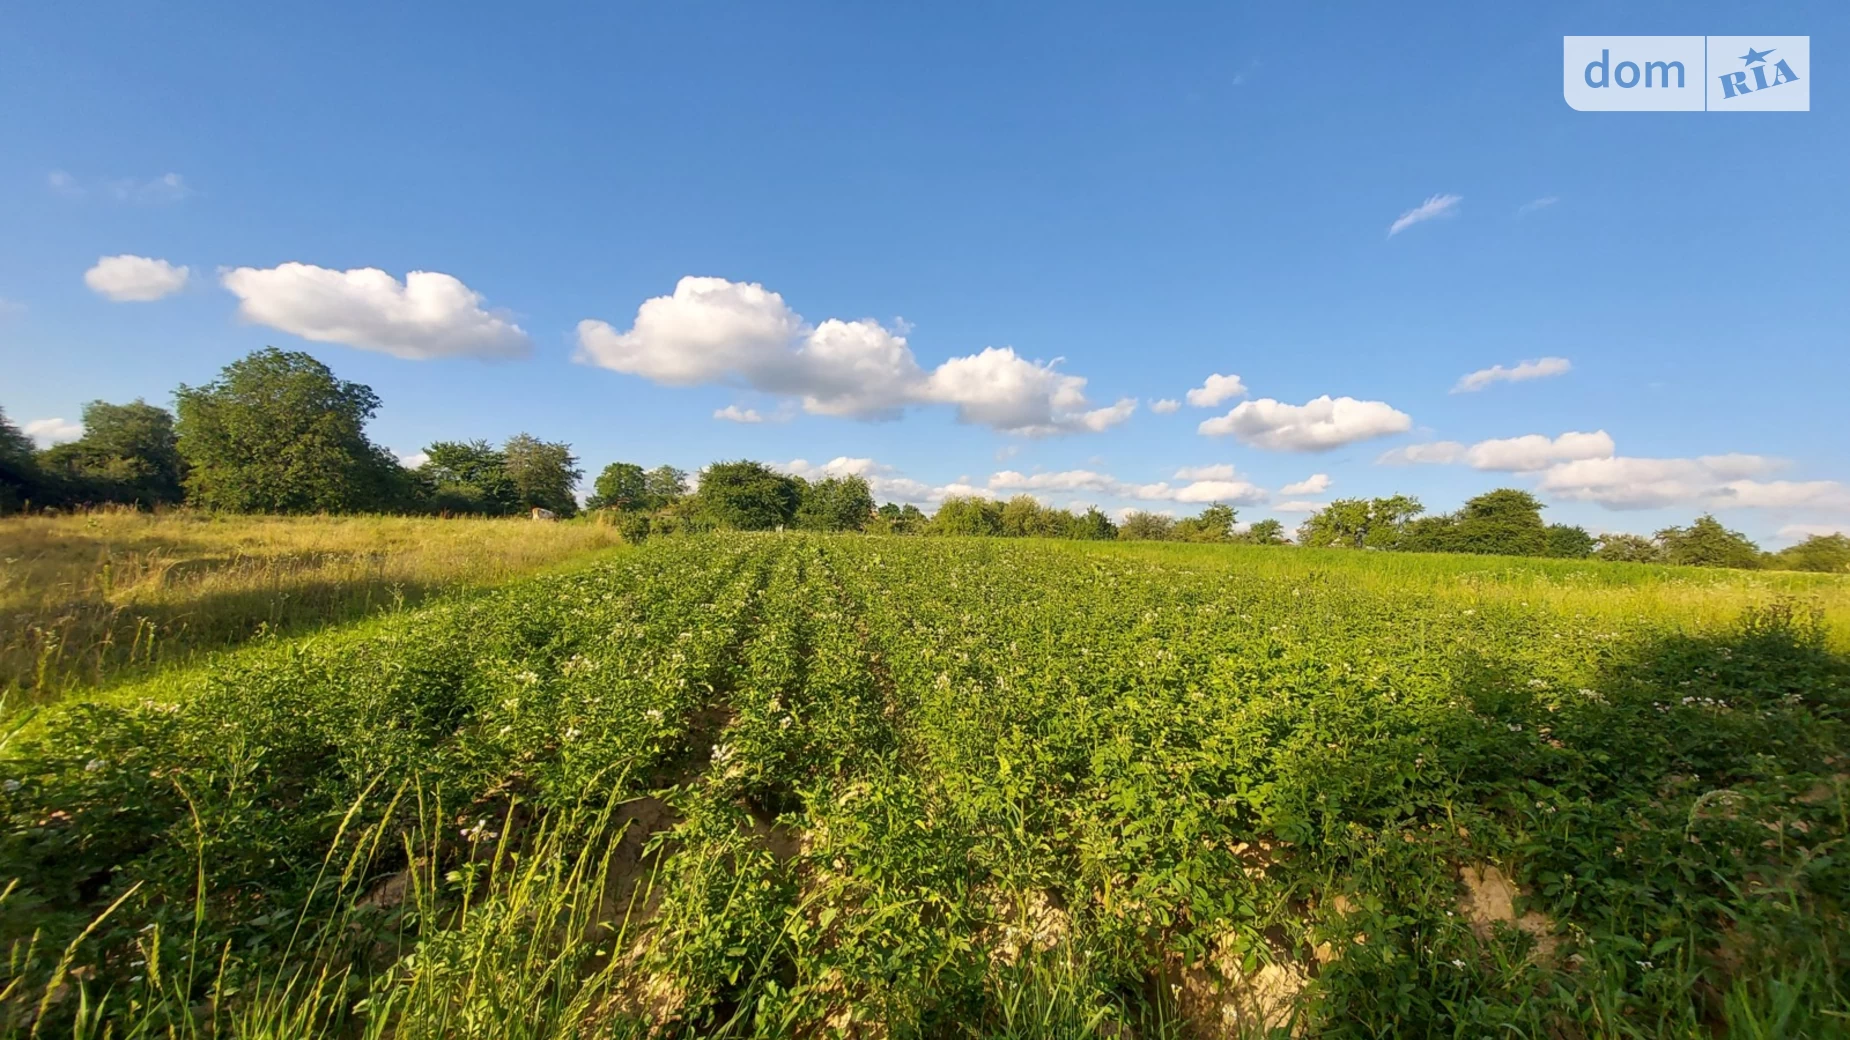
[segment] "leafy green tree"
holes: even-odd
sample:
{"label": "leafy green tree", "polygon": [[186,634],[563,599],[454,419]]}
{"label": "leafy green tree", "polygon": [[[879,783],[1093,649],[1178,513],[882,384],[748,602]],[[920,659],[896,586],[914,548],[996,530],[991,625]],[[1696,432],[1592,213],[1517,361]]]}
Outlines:
{"label": "leafy green tree", "polygon": [[1001,505],[987,498],[954,496],[944,499],[931,521],[932,533],[940,535],[996,535],[1001,533]]}
{"label": "leafy green tree", "polygon": [[650,509],[660,509],[687,496],[688,492],[688,473],[670,465],[662,465],[645,473],[645,487]]}
{"label": "leafy green tree", "polygon": [[1086,512],[1078,517],[1071,537],[1082,540],[1112,540],[1118,536],[1118,528],[1104,512],[1095,506],[1088,506]]}
{"label": "leafy green tree", "polygon": [[1631,562],[1648,563],[1663,562],[1663,548],[1652,539],[1633,534],[1610,533],[1600,537],[1594,556],[1601,560],[1612,562]]}
{"label": "leafy green tree", "polygon": [[738,530],[767,530],[792,523],[801,501],[803,485],[799,479],[775,471],[758,461],[715,462],[702,471],[697,495],[698,512],[706,521],[719,528]]}
{"label": "leafy green tree", "polygon": [[84,434],[79,440],[56,446],[40,454],[41,469],[65,481],[72,498],[149,506],[179,503],[184,495],[185,464],[179,452],[171,413],[138,399],[123,406],[94,400],[83,407]]}
{"label": "leafy green tree", "polygon": [[1394,548],[1399,539],[1402,527],[1423,511],[1423,506],[1414,498],[1402,495],[1371,499],[1338,499],[1306,519],[1299,529],[1299,543],[1309,547]]}
{"label": "leafy green tree", "polygon": [[803,490],[802,497],[796,516],[796,524],[800,529],[824,531],[859,531],[865,529],[874,511],[874,503],[868,482],[857,474],[840,477],[832,477],[808,484]]}
{"label": "leafy green tree", "polygon": [[562,518],[574,516],[578,508],[575,490],[583,474],[569,444],[562,442],[544,442],[524,432],[509,439],[502,448],[506,472],[522,511],[537,508],[549,510]]}
{"label": "leafy green tree", "polygon": [[1281,545],[1286,543],[1283,524],[1275,518],[1268,518],[1253,523],[1246,533],[1248,542],[1260,545]]}
{"label": "leafy green tree", "polygon": [[1761,554],[1757,546],[1743,534],[1726,528],[1711,515],[1703,514],[1687,528],[1669,527],[1656,533],[1656,539],[1663,548],[1665,562],[1683,565],[1752,569],[1759,566]]}
{"label": "leafy green tree", "polygon": [[271,348],[258,351],[225,367],[216,380],[201,387],[180,386],[176,392],[178,449],[189,467],[185,480],[189,500],[206,508],[240,512],[347,512],[386,509],[402,504],[409,485],[394,456],[368,439],[363,428],[379,407],[379,398],[367,385],[337,380],[328,368],[306,353]]}
{"label": "leafy green tree", "polygon": [[1237,519],[1237,510],[1219,502],[1206,507],[1199,515],[1176,522],[1173,535],[1180,540],[1194,542],[1231,542],[1234,538],[1234,525]]}
{"label": "leafy green tree", "polygon": [[3,409],[0,409],[0,514],[15,512],[39,498],[43,480],[35,455],[33,442],[8,420]]}
{"label": "leafy green tree", "polygon": [[428,460],[417,469],[415,476],[425,489],[428,509],[441,513],[498,516],[512,514],[520,509],[515,488],[506,471],[505,455],[484,439],[464,442],[442,441],[431,444],[424,450]]}
{"label": "leafy green tree", "polygon": [[1546,529],[1546,545],[1544,555],[1557,558],[1583,559],[1593,555],[1596,539],[1579,525],[1549,524]]}
{"label": "leafy green tree", "polygon": [[876,516],[870,521],[868,529],[870,533],[901,535],[923,534],[930,520],[915,504],[902,505],[889,502],[881,505],[876,512]]}
{"label": "leafy green tree", "polygon": [[998,519],[1000,534],[1007,537],[1046,537],[1055,535],[1058,529],[1058,520],[1055,511],[1044,507],[1031,495],[1022,494],[1013,497],[1001,506]]}
{"label": "leafy green tree", "polygon": [[1126,514],[1118,527],[1118,538],[1122,540],[1144,540],[1159,541],[1174,540],[1176,523],[1173,517],[1149,511],[1135,510]]}
{"label": "leafy green tree", "polygon": [[1850,570],[1850,537],[1840,533],[1812,535],[1798,544],[1772,555],[1769,559],[1770,565],[1783,569],[1832,573],[1843,573]]}
{"label": "leafy green tree", "polygon": [[1401,525],[1393,546],[1396,551],[1413,552],[1460,552],[1458,535],[1459,521],[1457,514],[1441,514],[1414,518]]}
{"label": "leafy green tree", "polygon": [[603,469],[594,483],[594,492],[585,505],[591,509],[614,509],[627,512],[647,509],[651,505],[648,484],[648,476],[639,465],[623,462],[612,462]]}
{"label": "leafy green tree", "polygon": [[1548,546],[1548,536],[1540,514],[1543,506],[1530,492],[1503,487],[1469,499],[1458,514],[1453,551],[1467,553],[1530,556],[1543,556]]}

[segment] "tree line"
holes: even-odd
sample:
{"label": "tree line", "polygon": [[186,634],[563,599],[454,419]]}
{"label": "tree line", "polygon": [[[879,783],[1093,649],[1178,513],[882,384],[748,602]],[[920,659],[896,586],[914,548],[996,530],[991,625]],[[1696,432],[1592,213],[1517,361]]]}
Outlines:
{"label": "tree line", "polygon": [[[182,504],[227,512],[314,513],[383,512],[505,516],[540,508],[569,519],[580,511],[575,491],[584,475],[570,445],[518,433],[498,446],[483,440],[435,442],[413,468],[368,438],[364,428],[381,403],[370,387],[342,380],[306,353],[266,348],[226,366],[211,383],[176,388],[174,412],[138,400],[125,405],[94,401],[84,407],[81,438],[40,451],[0,412],[0,511],[115,503],[149,508]],[[979,497],[947,497],[930,516],[913,504],[876,503],[868,481],[852,474],[810,481],[752,460],[713,462],[693,480],[676,467],[613,462],[598,473],[584,508],[633,540],[692,531],[797,529],[895,534],[1288,544],[1282,522],[1269,518],[1241,527],[1234,507],[1215,502],[1189,518],[1132,510],[1117,522],[1094,505],[1081,512],[1043,504],[1028,494],[1002,501]],[[1850,537],[1822,534],[1773,554],[1707,515],[1647,537],[1628,534],[1593,535],[1577,526],[1542,521],[1543,505],[1529,492],[1504,487],[1472,498],[1454,513],[1430,514],[1411,496],[1337,500],[1307,518],[1295,532],[1298,545],[1386,551],[1466,553],[1842,572],[1850,569]]]}

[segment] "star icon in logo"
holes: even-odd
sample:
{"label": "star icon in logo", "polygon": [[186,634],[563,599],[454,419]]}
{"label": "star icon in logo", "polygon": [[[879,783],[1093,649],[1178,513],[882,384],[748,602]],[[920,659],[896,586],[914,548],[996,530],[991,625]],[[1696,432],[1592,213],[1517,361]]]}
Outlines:
{"label": "star icon in logo", "polygon": [[1767,56],[1771,54],[1776,49],[1770,49],[1764,52],[1756,50],[1750,46],[1750,51],[1741,58],[1745,65],[1752,65],[1758,63],[1764,63]]}

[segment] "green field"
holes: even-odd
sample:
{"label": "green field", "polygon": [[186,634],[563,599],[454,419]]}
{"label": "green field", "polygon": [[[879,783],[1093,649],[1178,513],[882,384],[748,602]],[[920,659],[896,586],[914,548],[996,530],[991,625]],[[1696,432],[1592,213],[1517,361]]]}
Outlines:
{"label": "green field", "polygon": [[3,752],[0,937],[9,947],[0,1029],[47,1036],[444,1037],[768,1036],[947,1037],[1493,1036],[1564,1037],[1829,1036],[1850,1031],[1850,739],[1850,579],[1593,563],[1242,547],[735,534],[661,541],[567,571],[221,655],[198,667],[19,717]]}

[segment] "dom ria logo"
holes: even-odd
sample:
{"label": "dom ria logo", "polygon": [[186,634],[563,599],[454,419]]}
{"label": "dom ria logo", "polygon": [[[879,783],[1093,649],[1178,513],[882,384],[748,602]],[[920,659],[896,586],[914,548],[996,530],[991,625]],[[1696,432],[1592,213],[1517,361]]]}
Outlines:
{"label": "dom ria logo", "polygon": [[1580,111],[1809,111],[1809,37],[1670,36],[1664,37],[1564,37],[1563,94],[1570,106]]}

